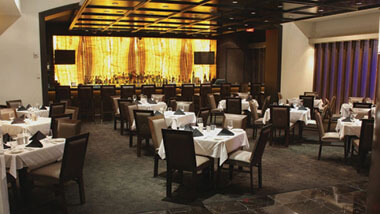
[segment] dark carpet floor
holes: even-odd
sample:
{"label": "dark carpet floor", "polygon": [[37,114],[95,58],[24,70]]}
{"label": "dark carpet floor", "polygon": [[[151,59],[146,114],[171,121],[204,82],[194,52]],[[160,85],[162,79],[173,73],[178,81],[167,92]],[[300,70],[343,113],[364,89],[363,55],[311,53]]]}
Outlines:
{"label": "dark carpet floor", "polygon": [[[80,205],[77,185],[73,183],[68,185],[66,193],[69,213],[114,213],[134,213],[179,208],[188,205],[197,205],[236,200],[253,196],[249,191],[249,174],[236,172],[233,180],[229,181],[227,171],[222,173],[221,186],[217,189],[212,188],[208,181],[200,176],[198,183],[198,190],[194,191],[191,181],[191,174],[184,174],[184,185],[173,184],[174,198],[169,200],[165,198],[165,177],[166,165],[165,161],[160,161],[159,177],[153,179],[153,156],[150,149],[144,148],[142,157],[136,158],[136,137],[133,148],[129,148],[129,136],[121,136],[119,130],[115,131],[111,122],[97,123],[83,123],[82,132],[90,132],[90,139],[85,161],[84,176],[86,199],[85,205]],[[317,160],[318,147],[316,132],[304,131],[305,141],[296,141],[287,148],[282,146],[267,146],[263,158],[263,189],[255,189],[254,196],[262,196],[306,189],[317,188],[354,182],[367,181],[369,177],[357,173],[352,164],[343,160],[343,147],[324,147],[321,161]],[[60,199],[51,192],[34,187],[30,204],[24,206],[19,213],[60,213]],[[251,128],[248,132],[251,145],[253,142]],[[254,177],[255,187],[257,187],[257,178],[255,173]]]}

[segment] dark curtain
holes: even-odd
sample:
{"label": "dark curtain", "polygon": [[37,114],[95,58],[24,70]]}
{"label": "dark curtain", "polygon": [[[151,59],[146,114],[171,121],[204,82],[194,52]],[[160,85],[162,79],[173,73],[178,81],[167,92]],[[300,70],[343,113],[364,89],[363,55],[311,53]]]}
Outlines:
{"label": "dark curtain", "polygon": [[348,101],[348,97],[369,97],[374,100],[376,95],[377,77],[379,62],[377,53],[378,45],[378,40],[367,40],[340,42],[316,44],[315,49],[314,90],[319,94],[321,98],[328,98],[330,101],[333,96],[337,97],[335,109],[338,110],[341,104]]}

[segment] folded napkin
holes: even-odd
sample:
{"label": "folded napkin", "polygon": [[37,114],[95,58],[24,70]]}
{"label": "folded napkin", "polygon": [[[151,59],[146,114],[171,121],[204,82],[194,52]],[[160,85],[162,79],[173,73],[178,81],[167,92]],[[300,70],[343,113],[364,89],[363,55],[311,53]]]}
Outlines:
{"label": "folded napkin", "polygon": [[32,107],[29,103],[26,107],[26,109],[28,109]]}
{"label": "folded napkin", "polygon": [[25,123],[24,120],[25,119],[19,118],[15,118],[12,122],[11,124],[20,124]]}
{"label": "folded napkin", "polygon": [[149,99],[146,101],[150,104],[157,104],[154,100],[150,99]]}
{"label": "folded napkin", "polygon": [[303,106],[301,106],[297,109],[300,110],[307,110],[307,108]]}
{"label": "folded napkin", "polygon": [[40,110],[47,110],[46,106],[42,105],[40,108]]}
{"label": "folded napkin", "polygon": [[25,146],[27,147],[31,147],[42,148],[43,147],[42,143],[38,140],[34,139],[33,141],[32,139],[32,142]]}
{"label": "folded napkin", "polygon": [[18,111],[23,111],[27,110],[24,106],[20,106],[17,110]]}
{"label": "folded napkin", "polygon": [[218,136],[234,136],[234,133],[225,128],[223,128],[218,134]]}
{"label": "folded napkin", "polygon": [[158,111],[155,111],[154,116],[158,116],[163,114],[162,113]]}
{"label": "folded napkin", "polygon": [[47,137],[42,133],[39,131],[38,131],[29,139],[32,140],[41,140]]}
{"label": "folded napkin", "polygon": [[204,135],[197,129],[193,129],[193,137],[199,137]]}
{"label": "folded napkin", "polygon": [[184,130],[189,131],[193,131],[194,130],[191,124],[186,124],[184,128]]}
{"label": "folded napkin", "polygon": [[185,115],[185,113],[181,110],[176,110],[174,114],[175,115]]}
{"label": "folded napkin", "polygon": [[3,138],[3,142],[6,143],[10,141],[12,141],[12,140],[11,136],[7,133],[2,136]]}
{"label": "folded napkin", "polygon": [[350,117],[346,117],[346,118],[341,121],[343,122],[351,122],[351,121]]}

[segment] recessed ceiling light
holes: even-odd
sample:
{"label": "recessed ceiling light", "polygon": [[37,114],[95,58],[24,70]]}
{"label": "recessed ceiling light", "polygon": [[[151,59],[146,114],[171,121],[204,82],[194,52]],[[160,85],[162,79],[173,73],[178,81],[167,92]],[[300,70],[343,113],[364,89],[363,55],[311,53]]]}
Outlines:
{"label": "recessed ceiling light", "polygon": [[355,4],[359,5],[362,5],[362,2],[358,2]]}
{"label": "recessed ceiling light", "polygon": [[253,11],[252,10],[251,14],[254,15],[257,13]]}
{"label": "recessed ceiling light", "polygon": [[237,4],[239,2],[235,0],[232,1],[233,4]]}
{"label": "recessed ceiling light", "polygon": [[233,28],[229,27],[227,28],[230,30]]}
{"label": "recessed ceiling light", "polygon": [[317,10],[320,12],[324,12],[324,10],[322,9]]}
{"label": "recessed ceiling light", "polygon": [[232,17],[228,18],[231,20],[234,20],[234,18]]}
{"label": "recessed ceiling light", "polygon": [[265,20],[264,22],[269,22],[269,20]]}
{"label": "recessed ceiling light", "polygon": [[284,7],[281,5],[276,6],[279,8],[280,8]]}

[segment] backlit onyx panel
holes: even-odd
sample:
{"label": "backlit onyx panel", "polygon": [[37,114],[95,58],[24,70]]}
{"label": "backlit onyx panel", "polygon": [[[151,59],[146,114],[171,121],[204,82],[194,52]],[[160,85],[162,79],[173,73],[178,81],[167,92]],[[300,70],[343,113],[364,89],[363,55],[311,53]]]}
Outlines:
{"label": "backlit onyx panel", "polygon": [[194,65],[194,52],[203,51],[212,51],[216,53],[216,40],[198,39],[147,38],[127,37],[75,36],[53,36],[53,43],[54,50],[75,50],[76,54],[76,64],[72,65],[55,65],[55,79],[62,85],[93,84],[113,84],[117,85],[128,84],[139,84],[154,83],[159,85],[168,82],[184,83],[198,81],[207,81],[216,77],[216,65]]}

